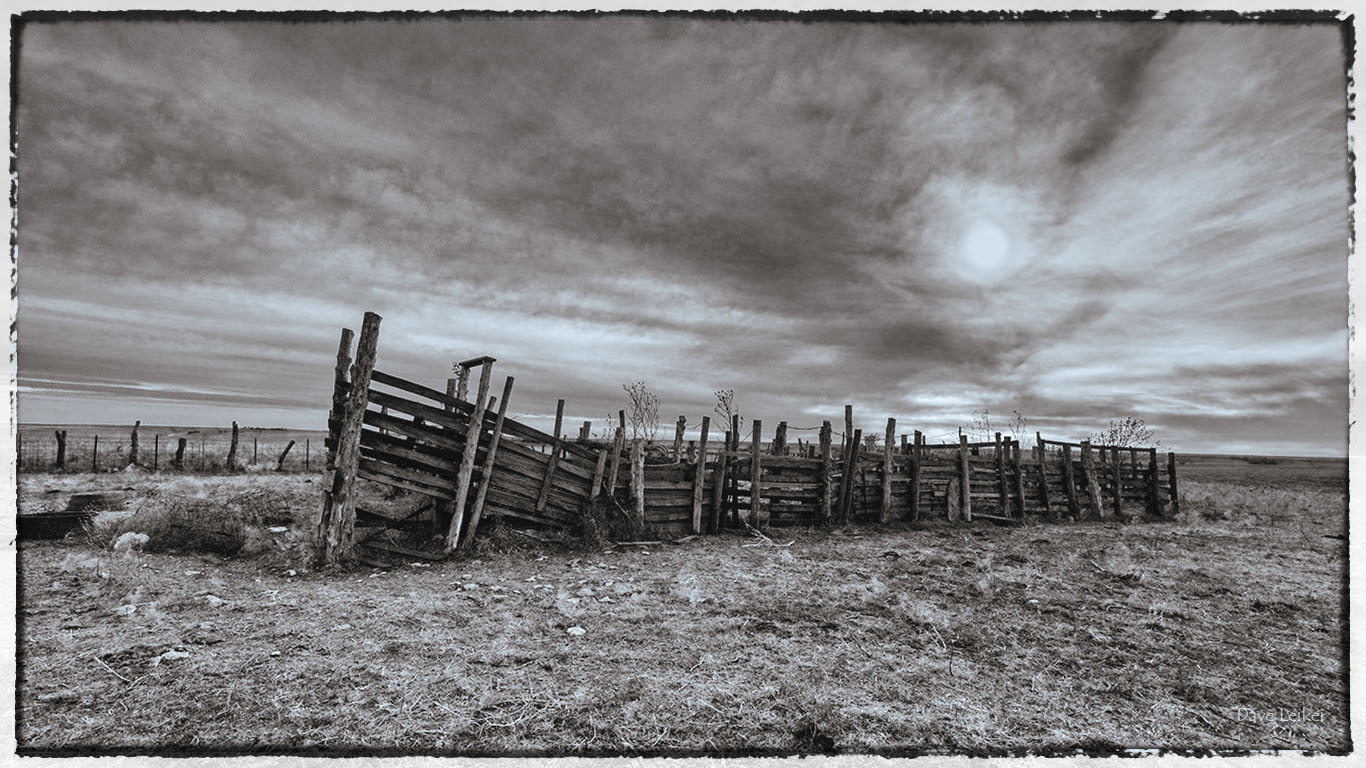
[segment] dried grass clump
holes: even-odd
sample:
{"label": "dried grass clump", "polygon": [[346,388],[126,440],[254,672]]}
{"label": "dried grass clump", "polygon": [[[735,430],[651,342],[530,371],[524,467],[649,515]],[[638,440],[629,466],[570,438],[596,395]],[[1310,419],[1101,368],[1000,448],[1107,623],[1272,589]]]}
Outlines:
{"label": "dried grass clump", "polygon": [[131,516],[112,525],[112,529],[103,528],[93,533],[96,541],[112,540],[127,532],[143,533],[149,537],[143,549],[150,552],[190,551],[229,555],[236,555],[248,541],[250,522],[241,510],[211,500],[168,494],[161,494],[148,500]]}
{"label": "dried grass clump", "polygon": [[599,496],[582,507],[578,517],[578,539],[585,548],[600,549],[616,541],[635,541],[640,539],[644,533],[643,525],[613,498],[606,496]]}

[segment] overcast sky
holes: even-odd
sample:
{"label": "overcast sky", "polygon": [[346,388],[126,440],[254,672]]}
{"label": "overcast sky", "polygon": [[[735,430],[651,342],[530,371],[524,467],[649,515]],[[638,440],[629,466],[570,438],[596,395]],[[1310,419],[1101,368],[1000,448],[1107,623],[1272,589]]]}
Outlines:
{"label": "overcast sky", "polygon": [[1197,23],[812,24],[614,17],[279,23],[60,22],[24,26],[18,68],[19,417],[22,422],[245,424],[324,428],[338,335],[370,309],[382,315],[379,369],[441,387],[453,360],[492,354],[496,377],[517,376],[510,412],[544,427],[563,396],[570,427],[592,418],[595,432],[624,402],[621,384],[642,379],[661,397],[664,422],[711,414],[714,389],[733,388],[745,416],[815,428],[853,402],[858,425],[880,433],[887,415],[936,439],[986,407],[1000,423],[1016,408],[1052,438],[1078,439],[1113,418],[1140,416],[1175,450],[1346,454],[1348,189],[1344,54],[1338,27]]}

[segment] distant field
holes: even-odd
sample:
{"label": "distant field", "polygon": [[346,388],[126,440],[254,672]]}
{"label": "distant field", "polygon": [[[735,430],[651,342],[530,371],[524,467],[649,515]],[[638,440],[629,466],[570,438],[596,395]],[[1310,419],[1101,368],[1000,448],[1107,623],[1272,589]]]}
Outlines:
{"label": "distant field", "polygon": [[[57,441],[53,431],[63,429],[67,430],[66,471],[90,471],[98,444],[98,471],[121,470],[129,463],[132,425],[52,424],[20,424],[18,428],[20,471],[51,471],[57,456]],[[193,427],[143,424],[139,429],[139,464],[169,470],[180,438],[186,438],[185,471],[216,473],[225,470],[231,439],[231,427]],[[239,426],[238,463],[244,466],[256,464],[273,466],[291,440],[296,441],[283,466],[284,471],[321,470],[319,456],[324,455],[325,430],[301,430]]]}
{"label": "distant field", "polygon": [[[770,542],[736,533],[673,544],[588,551],[534,542],[491,526],[474,553],[435,565],[309,573],[269,540],[256,555],[146,554],[128,560],[79,540],[21,544],[17,739],[21,755],[62,752],[282,750],[586,754],[926,750],[957,752],[1109,750],[1127,747],[1349,749],[1345,648],[1346,465],[1344,460],[1187,457],[1180,466],[1181,515],[1170,521],[1134,523],[911,525],[782,531]],[[284,500],[297,521],[276,540],[303,541],[322,502],[317,478],[307,475],[192,476],[28,473],[20,477],[20,510],[60,509],[73,492],[123,489],[131,510],[189,496],[211,505],[252,490]],[[402,494],[371,501],[402,505]]]}

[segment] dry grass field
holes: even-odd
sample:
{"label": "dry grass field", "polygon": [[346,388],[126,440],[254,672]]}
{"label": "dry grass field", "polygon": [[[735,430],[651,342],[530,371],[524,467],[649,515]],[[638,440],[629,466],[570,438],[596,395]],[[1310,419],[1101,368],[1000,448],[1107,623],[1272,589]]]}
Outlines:
{"label": "dry grass field", "polygon": [[[18,741],[21,754],[303,752],[518,754],[714,754],[829,752],[1101,752],[1129,748],[1347,750],[1345,568],[1346,462],[1189,457],[1181,465],[1182,515],[1170,522],[891,527],[777,532],[773,541],[738,534],[594,551],[496,533],[469,557],[432,565],[310,573],[297,560],[298,525],[255,541],[246,554],[150,553],[125,556],[76,540],[26,543],[20,551]],[[156,478],[90,475],[21,475],[20,509],[60,508],[69,492],[100,487],[131,489],[130,509],[173,496],[218,501],[250,489],[268,489],[302,521],[318,509],[317,479],[307,475]]]}

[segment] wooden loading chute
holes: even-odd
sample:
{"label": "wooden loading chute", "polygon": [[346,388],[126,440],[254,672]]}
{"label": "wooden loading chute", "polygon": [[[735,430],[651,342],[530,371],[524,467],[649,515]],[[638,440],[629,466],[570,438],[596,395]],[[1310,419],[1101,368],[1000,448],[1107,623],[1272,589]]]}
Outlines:
{"label": "wooden loading chute", "polygon": [[[764,445],[762,421],[753,419],[748,441],[740,433],[740,417],[733,415],[712,440],[710,418],[702,419],[699,443],[685,445],[686,417],[678,417],[671,450],[626,437],[626,414],[620,411],[612,441],[589,440],[591,422],[584,422],[576,441],[563,436],[565,400],[558,400],[553,433],[546,433],[507,417],[514,379],[506,376],[500,396],[489,398],[494,358],[485,356],[458,362],[443,392],[376,369],[380,316],[367,312],[359,337],[343,328],[337,356],[329,428],[325,498],[316,533],[320,561],[329,563],[354,557],[358,522],[371,537],[391,526],[427,520],[439,545],[432,551],[397,548],[402,554],[438,558],[470,546],[483,520],[493,514],[514,527],[575,531],[587,507],[604,494],[652,537],[718,533],[727,528],[842,525],[932,519],[1018,523],[1031,515],[1048,521],[1166,518],[1177,513],[1176,455],[1168,452],[1164,479],[1156,449],[1049,441],[1037,433],[1028,453],[1017,440],[997,434],[992,441],[930,444],[918,430],[896,442],[896,419],[888,419],[880,446],[865,446],[847,405],[840,444],[829,420],[820,425],[818,442],[789,441],[789,424],[780,421],[769,445]],[[358,505],[360,483],[373,483],[416,495],[417,503]],[[476,368],[480,374],[472,402],[466,398]]]}

